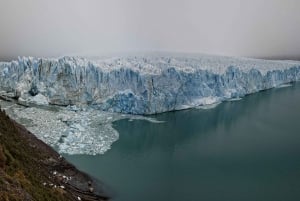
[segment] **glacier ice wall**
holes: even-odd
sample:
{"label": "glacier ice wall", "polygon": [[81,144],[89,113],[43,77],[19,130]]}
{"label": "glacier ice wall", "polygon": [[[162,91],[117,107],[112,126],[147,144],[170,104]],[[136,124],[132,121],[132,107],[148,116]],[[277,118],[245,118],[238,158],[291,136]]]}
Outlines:
{"label": "glacier ice wall", "polygon": [[204,105],[242,96],[262,90],[272,88],[287,83],[300,80],[300,62],[292,61],[272,61],[241,58],[225,57],[201,55],[196,57],[182,56],[151,56],[125,57],[95,60],[71,57],[65,57],[54,59],[23,57],[15,61],[0,63],[0,93],[9,94],[23,103],[64,105],[88,105],[98,109],[113,112],[136,114],[151,114],[183,109]]}

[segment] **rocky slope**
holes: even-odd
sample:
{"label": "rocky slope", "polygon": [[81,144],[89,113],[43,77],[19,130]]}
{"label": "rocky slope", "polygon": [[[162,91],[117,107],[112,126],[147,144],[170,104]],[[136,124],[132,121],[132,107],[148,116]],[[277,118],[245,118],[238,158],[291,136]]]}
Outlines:
{"label": "rocky slope", "polygon": [[48,59],[24,57],[16,61],[0,63],[0,95],[14,98],[23,104],[29,104],[82,105],[88,105],[97,109],[114,112],[137,114],[151,114],[183,109],[222,101],[278,86],[282,84],[296,81],[300,79],[300,63],[295,61],[273,61],[239,58],[202,55],[198,56],[151,56],[125,57],[97,60],[89,60],[81,58],[65,57],[57,59]]}
{"label": "rocky slope", "polygon": [[108,197],[104,195],[101,186],[87,175],[79,171],[51,148],[39,140],[22,126],[11,120],[0,108],[0,200],[18,200],[22,201],[41,200],[55,200],[59,201],[66,200],[85,200],[89,201],[96,200],[108,200]]}

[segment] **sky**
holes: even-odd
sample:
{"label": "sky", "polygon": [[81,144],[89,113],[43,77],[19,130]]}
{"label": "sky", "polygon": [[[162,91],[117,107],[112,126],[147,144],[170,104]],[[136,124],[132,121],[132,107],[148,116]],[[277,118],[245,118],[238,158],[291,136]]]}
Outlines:
{"label": "sky", "polygon": [[87,56],[97,56],[115,54],[161,51],[191,53],[201,53],[222,55],[256,57],[268,57],[300,58],[300,0],[294,0],[0,0],[0,59],[5,60],[23,56],[52,57],[68,55]]}

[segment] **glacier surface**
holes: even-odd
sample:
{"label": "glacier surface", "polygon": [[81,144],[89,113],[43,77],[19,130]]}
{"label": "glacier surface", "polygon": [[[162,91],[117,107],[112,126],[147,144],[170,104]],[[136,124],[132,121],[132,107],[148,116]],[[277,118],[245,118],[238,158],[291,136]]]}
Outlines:
{"label": "glacier surface", "polygon": [[84,107],[80,108],[73,106],[64,107],[56,106],[46,106],[41,107],[37,106],[29,107],[25,107],[14,102],[0,100],[1,109],[4,109],[9,116],[24,126],[30,131],[35,134],[38,138],[54,148],[60,153],[75,154],[86,154],[90,155],[103,154],[111,148],[112,143],[119,139],[119,133],[113,127],[112,122],[123,119],[128,119],[129,121],[138,120],[144,120],[153,123],[165,123],[152,118],[135,115],[131,115],[105,112]]}
{"label": "glacier surface", "polygon": [[106,59],[90,59],[75,57],[49,58],[43,58],[21,57],[17,60],[9,62],[0,62],[0,93],[18,100],[21,104],[52,105],[66,106],[70,105],[85,106],[100,110],[130,114],[152,114],[218,103],[225,100],[236,99],[258,91],[280,86],[300,79],[300,62],[294,61],[273,61],[253,59],[202,55],[194,56],[137,56],[117,57]]}

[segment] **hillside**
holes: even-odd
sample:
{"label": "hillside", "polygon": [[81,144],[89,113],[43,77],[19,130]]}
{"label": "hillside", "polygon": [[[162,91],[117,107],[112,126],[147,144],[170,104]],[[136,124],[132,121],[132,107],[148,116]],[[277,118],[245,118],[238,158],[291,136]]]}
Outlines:
{"label": "hillside", "polygon": [[99,182],[94,181],[86,174],[78,170],[51,148],[37,138],[23,127],[11,119],[0,108],[0,201],[13,200],[27,201],[34,200],[57,200],[61,201],[66,200],[108,200],[108,197],[104,195]]}

